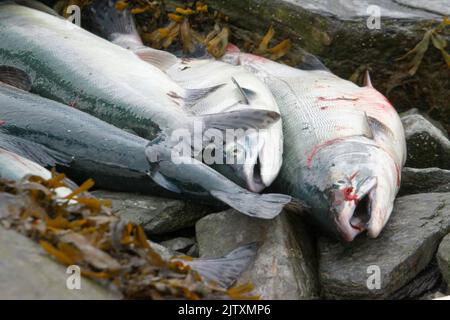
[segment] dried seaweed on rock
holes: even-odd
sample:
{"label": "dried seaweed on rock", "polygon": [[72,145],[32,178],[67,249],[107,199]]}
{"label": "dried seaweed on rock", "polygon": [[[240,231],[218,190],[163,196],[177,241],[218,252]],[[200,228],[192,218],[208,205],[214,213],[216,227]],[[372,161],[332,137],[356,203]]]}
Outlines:
{"label": "dried seaweed on rock", "polygon": [[37,177],[29,177],[19,182],[13,182],[0,180],[0,222],[4,227],[16,230],[38,242],[46,252],[64,265],[78,265],[81,269],[82,275],[114,288],[120,290],[125,298],[158,299],[246,299],[255,298],[250,295],[251,286],[241,286],[229,289],[224,289],[210,282],[204,281],[200,275],[182,262],[179,257],[165,261],[152,247],[152,243],[147,238],[141,226],[123,220],[111,212],[111,201],[97,200],[86,191],[93,186],[93,181],[89,180],[65,198],[58,198],[54,189],[65,186],[64,175],[53,174],[53,178],[47,181]]}

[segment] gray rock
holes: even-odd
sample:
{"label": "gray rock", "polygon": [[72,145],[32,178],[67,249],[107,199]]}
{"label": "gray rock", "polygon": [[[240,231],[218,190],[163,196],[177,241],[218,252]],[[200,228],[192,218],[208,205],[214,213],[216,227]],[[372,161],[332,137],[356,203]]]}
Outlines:
{"label": "gray rock", "polygon": [[69,290],[66,286],[66,281],[69,276],[66,272],[66,268],[52,259],[40,246],[24,236],[14,231],[0,227],[0,299],[37,299],[41,300],[52,299],[70,300],[77,299],[95,300],[104,299],[120,299],[121,295],[111,291],[85,278],[81,278],[81,290]]}
{"label": "gray rock", "polygon": [[185,253],[195,244],[195,241],[192,239],[184,237],[179,237],[172,239],[161,242],[160,244],[167,248],[171,250],[180,252]]}
{"label": "gray rock", "polygon": [[408,152],[406,165],[410,167],[418,168],[437,167],[445,169],[450,169],[450,141],[444,133],[429,120],[420,114],[410,113],[401,117],[403,125],[404,126]]}
{"label": "gray rock", "polygon": [[450,234],[448,234],[442,241],[439,247],[437,254],[437,259],[440,270],[442,275],[445,282],[450,286]]}
{"label": "gray rock", "polygon": [[197,258],[199,257],[199,248],[197,243],[195,243],[187,252],[186,254],[189,256]]}
{"label": "gray rock", "polygon": [[433,293],[439,290],[441,286],[442,282],[442,278],[438,267],[435,258],[433,261],[411,281],[403,287],[396,291],[396,292],[389,296],[389,299],[395,300],[404,299],[425,299]]}
{"label": "gray rock", "polygon": [[250,268],[240,278],[239,283],[251,282],[255,287],[255,293],[260,295],[264,299],[311,299],[317,297],[317,286],[316,263],[313,240],[306,226],[300,221],[284,213],[272,220],[252,219],[233,210],[229,210],[219,213],[210,215],[200,220],[196,225],[196,231],[200,254],[200,257],[221,257],[238,246],[257,241],[260,245],[256,259]]}
{"label": "gray rock", "polygon": [[[390,220],[383,231],[377,239],[370,239],[364,236],[359,237],[349,244],[338,243],[322,237],[319,241],[319,275],[324,296],[328,298],[387,298],[408,283],[428,265],[433,257],[441,239],[450,231],[450,193],[429,193],[412,195],[401,197],[396,200],[394,211]],[[375,268],[379,268],[381,279],[380,288],[368,289],[367,282],[372,283]]]}
{"label": "gray rock", "polygon": [[92,193],[97,197],[107,199],[111,199],[113,204],[113,210],[118,213],[124,218],[134,223],[142,225],[147,234],[161,234],[171,232],[188,227],[193,226],[197,220],[209,213],[213,212],[211,208],[207,206],[203,206],[186,201],[142,195],[105,191],[99,190]]}
{"label": "gray rock", "polygon": [[429,1],[433,3],[432,7],[435,9],[436,13],[430,12],[429,7],[427,2],[427,7],[423,7],[423,1],[421,6],[417,1],[411,0],[331,0],[285,0],[285,2],[292,3],[296,5],[312,11],[329,14],[338,17],[343,20],[348,19],[354,19],[360,17],[367,17],[369,14],[366,9],[371,5],[377,5],[380,9],[381,16],[387,18],[407,19],[422,18],[436,18],[440,15],[444,15],[448,10],[448,6],[445,6],[444,0],[434,1]]}
{"label": "gray rock", "polygon": [[432,168],[420,169],[405,167],[402,171],[402,177],[401,188],[398,195],[404,195],[421,193],[440,192],[450,192],[450,170],[446,170],[437,168]]}

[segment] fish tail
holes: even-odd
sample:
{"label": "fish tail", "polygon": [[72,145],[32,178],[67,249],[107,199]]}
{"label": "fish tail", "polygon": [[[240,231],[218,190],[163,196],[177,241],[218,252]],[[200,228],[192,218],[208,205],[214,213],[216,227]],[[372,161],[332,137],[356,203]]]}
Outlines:
{"label": "fish tail", "polygon": [[224,288],[228,288],[234,284],[238,280],[240,276],[249,266],[255,259],[258,247],[257,243],[252,243],[238,247],[223,257],[217,258],[205,258],[195,259],[191,261],[182,260],[183,263],[189,266],[208,281],[211,281]]}
{"label": "fish tail", "polygon": [[168,52],[151,48],[144,45],[138,32],[134,18],[130,10],[127,8],[120,10],[116,8],[116,0],[99,0],[93,2],[85,11],[83,18],[83,27],[103,38],[107,39],[113,43],[133,52],[142,60],[164,71],[168,69],[179,60],[174,55]]}
{"label": "fish tail", "polygon": [[87,27],[90,31],[95,33],[100,36],[109,40],[113,40],[117,34],[128,35],[136,39],[140,39],[133,16],[129,9],[119,10],[116,7],[117,0],[97,0],[87,7],[87,9],[83,14],[83,27]]}

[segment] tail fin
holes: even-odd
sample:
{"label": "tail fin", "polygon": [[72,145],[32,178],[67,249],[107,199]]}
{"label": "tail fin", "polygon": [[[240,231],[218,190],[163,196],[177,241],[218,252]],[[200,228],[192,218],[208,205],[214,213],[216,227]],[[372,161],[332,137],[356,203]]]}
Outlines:
{"label": "tail fin", "polygon": [[113,40],[114,35],[118,34],[129,35],[140,39],[133,17],[129,10],[120,11],[116,9],[116,4],[117,0],[96,0],[84,10],[82,25],[94,33],[109,40]]}
{"label": "tail fin", "polygon": [[271,219],[280,214],[284,207],[291,202],[291,197],[286,195],[278,194],[259,194],[251,192],[239,186],[203,163],[193,158],[177,156],[176,162],[171,153],[172,149],[161,145],[149,145],[146,150],[146,155],[151,167],[149,175],[153,179],[155,183],[168,190],[182,194],[198,196],[202,194],[211,196],[225,203],[240,212],[249,216],[264,219]]}
{"label": "tail fin", "polygon": [[243,189],[237,193],[224,191],[212,190],[210,192],[212,196],[213,196],[239,211],[249,216],[264,219],[273,219],[283,210],[284,206],[291,202],[291,197],[283,194],[257,194]]}
{"label": "tail fin", "polygon": [[224,288],[228,288],[236,282],[240,276],[249,266],[255,259],[258,247],[256,243],[251,243],[235,249],[223,257],[217,258],[202,258],[189,261],[182,260],[183,263],[189,266],[207,280],[217,283],[220,286]]}
{"label": "tail fin", "polygon": [[90,5],[84,14],[83,19],[83,27],[96,34],[124,48],[132,51],[140,58],[144,61],[155,66],[164,71],[169,68],[178,61],[177,57],[170,53],[165,51],[159,50],[144,46],[137,29],[134,18],[129,9],[119,10],[115,6],[117,1],[113,0],[97,0]]}

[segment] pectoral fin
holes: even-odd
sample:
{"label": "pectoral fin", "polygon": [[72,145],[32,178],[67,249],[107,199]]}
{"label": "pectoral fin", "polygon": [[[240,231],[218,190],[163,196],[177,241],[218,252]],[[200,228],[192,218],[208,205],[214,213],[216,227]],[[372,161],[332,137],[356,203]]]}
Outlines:
{"label": "pectoral fin", "polygon": [[0,83],[6,84],[17,88],[26,91],[30,91],[32,83],[31,79],[27,73],[20,69],[10,66],[4,65],[0,65]]}

